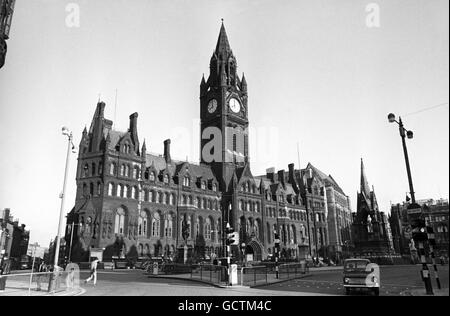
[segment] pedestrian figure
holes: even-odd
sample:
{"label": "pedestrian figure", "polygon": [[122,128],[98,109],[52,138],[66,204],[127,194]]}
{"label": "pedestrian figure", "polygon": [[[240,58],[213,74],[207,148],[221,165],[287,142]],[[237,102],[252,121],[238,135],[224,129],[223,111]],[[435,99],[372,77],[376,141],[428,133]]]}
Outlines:
{"label": "pedestrian figure", "polygon": [[0,260],[0,291],[5,291],[6,285],[7,276],[10,272],[10,261],[9,259],[5,257],[1,262]]}
{"label": "pedestrian figure", "polygon": [[69,263],[66,267],[66,272],[67,276],[66,277],[66,290],[71,290],[80,288],[79,287],[79,267],[77,264],[73,263]]}
{"label": "pedestrian figure", "polygon": [[41,282],[43,277],[45,277],[44,274],[45,273],[47,269],[46,265],[44,261],[42,261],[38,267],[37,272],[36,280],[37,284],[37,291],[41,291]]}
{"label": "pedestrian figure", "polygon": [[94,259],[91,263],[90,270],[90,274],[89,278],[85,280],[85,283],[89,283],[92,279],[95,287],[97,280],[97,266],[99,261],[98,258],[94,257],[93,259]]}

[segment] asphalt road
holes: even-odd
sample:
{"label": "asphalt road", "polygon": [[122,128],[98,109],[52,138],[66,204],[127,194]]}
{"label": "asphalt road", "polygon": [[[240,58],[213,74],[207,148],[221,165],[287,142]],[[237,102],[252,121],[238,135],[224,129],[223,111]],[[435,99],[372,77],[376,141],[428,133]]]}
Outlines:
{"label": "asphalt road", "polygon": [[[219,288],[208,285],[187,280],[156,278],[150,278],[144,274],[142,270],[116,270],[114,271],[99,271],[97,284],[94,288],[92,282],[85,285],[82,281],[80,284],[84,291],[81,295],[90,296],[290,296],[325,295],[345,295],[345,291],[342,285],[342,270],[326,271],[314,271],[304,278],[292,280],[256,288],[234,286],[230,288]],[[410,291],[425,289],[420,276],[421,266],[385,266],[381,269],[381,283],[380,296],[389,296],[409,295]],[[448,266],[438,266],[441,283],[443,288],[449,288],[449,270]],[[373,295],[367,291],[354,291],[351,295]],[[82,271],[81,276],[82,280],[88,277],[88,272]],[[434,279],[432,287],[437,288]]]}
{"label": "asphalt road", "polygon": [[[298,292],[275,291],[263,289],[235,286],[228,288],[218,288],[207,284],[195,282],[190,280],[169,279],[161,278],[150,278],[144,274],[142,270],[116,270],[114,271],[98,271],[98,279],[95,287],[92,282],[85,284],[80,281],[80,285],[84,290],[81,296],[197,296],[232,296],[236,297],[249,296],[299,296]],[[80,276],[82,280],[88,277],[89,272],[81,272]],[[318,295],[314,293],[304,293],[301,295]]]}
{"label": "asphalt road", "polygon": [[[302,279],[298,279],[276,284],[259,287],[262,289],[274,291],[291,291],[339,295],[345,295],[345,290],[342,284],[342,271],[314,271],[308,276]],[[380,269],[380,277],[381,281],[380,296],[389,296],[410,295],[411,291],[420,290],[424,289],[424,284],[420,276],[421,266],[382,266]],[[449,265],[446,266],[438,266],[438,273],[442,288],[449,288]],[[351,295],[373,295],[371,292],[364,290],[354,290]],[[438,289],[436,283],[432,276],[432,284],[434,289]]]}

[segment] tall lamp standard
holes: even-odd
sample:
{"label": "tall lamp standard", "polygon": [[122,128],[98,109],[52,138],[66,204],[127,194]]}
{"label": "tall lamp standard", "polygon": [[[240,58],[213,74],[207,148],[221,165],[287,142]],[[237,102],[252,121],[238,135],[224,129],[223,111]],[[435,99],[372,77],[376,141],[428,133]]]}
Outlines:
{"label": "tall lamp standard", "polygon": [[54,261],[54,271],[56,275],[57,270],[59,255],[60,245],[61,227],[63,226],[64,212],[65,196],[67,180],[70,154],[71,150],[75,154],[75,147],[73,144],[73,136],[71,131],[66,127],[62,127],[62,134],[68,137],[68,141],[66,159],[65,170],[62,195],[60,195],[61,199],[61,203],[59,220],[58,227],[56,245]]}
{"label": "tall lamp standard", "polygon": [[[411,140],[413,137],[413,132],[405,128],[402,121],[401,116],[397,122],[395,114],[391,113],[388,116],[388,121],[391,123],[397,123],[399,126],[399,130],[402,141],[403,148],[408,179],[410,192],[412,203],[408,206],[408,210],[412,211],[418,209],[422,209],[416,202],[411,173],[408,154],[406,144],[406,137]],[[433,295],[431,280],[429,270],[426,262],[424,246],[424,241],[423,237],[418,240],[419,248],[421,252],[422,272],[422,278],[425,284],[426,292],[429,295]],[[420,227],[420,235],[424,236],[425,227]]]}
{"label": "tall lamp standard", "polygon": [[412,204],[414,205],[416,204],[415,195],[412,179],[410,167],[409,160],[405,138],[412,139],[413,137],[413,132],[405,129],[402,121],[401,117],[399,117],[399,121],[396,120],[396,116],[392,113],[388,114],[388,119],[390,123],[397,123],[399,126],[399,130],[402,141],[403,148],[406,166],[409,185],[411,198],[412,200]]}

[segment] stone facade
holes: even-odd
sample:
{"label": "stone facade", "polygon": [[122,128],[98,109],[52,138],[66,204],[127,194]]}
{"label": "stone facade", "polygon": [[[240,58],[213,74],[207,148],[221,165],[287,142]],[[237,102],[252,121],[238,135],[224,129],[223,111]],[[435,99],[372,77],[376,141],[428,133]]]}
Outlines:
{"label": "stone facade", "polygon": [[[449,238],[448,228],[449,218],[449,207],[448,200],[440,199],[441,200],[426,199],[424,200],[415,201],[423,208],[427,221],[427,225],[432,227],[435,235],[436,244],[435,248],[436,256],[444,255],[443,256],[448,258]],[[389,217],[389,221],[391,226],[395,251],[403,255],[408,255],[411,253],[410,249],[411,245],[411,229],[408,221],[407,210],[410,202],[401,203],[391,205],[391,213]]]}
{"label": "stone facade", "polygon": [[[248,122],[247,84],[244,74],[240,78],[236,71],[238,63],[231,50],[225,29],[222,25],[216,47],[210,62],[210,74],[207,81],[203,76],[200,86],[201,150],[202,154],[200,164],[196,164],[170,159],[170,139],[165,142],[163,156],[147,153],[146,144],[139,141],[137,125],[138,113],[131,114],[129,131],[121,132],[112,129],[113,122],[104,117],[105,103],[98,103],[90,128],[84,130],[79,147],[76,202],[67,219],[66,241],[73,240],[71,261],[88,261],[89,249],[104,249],[103,259],[154,256],[179,257],[182,249],[186,244],[190,256],[198,259],[224,255],[225,243],[224,232],[227,224],[240,233],[240,245],[231,247],[236,258],[243,254],[251,260],[267,259],[274,251],[275,231],[279,233],[281,240],[281,258],[305,258],[308,254],[309,235],[306,210],[301,195],[301,185],[294,173],[294,164],[289,165],[289,172],[270,170],[264,176],[253,176],[250,168]],[[187,228],[187,239],[183,238],[183,227]]]}
{"label": "stone facade", "polygon": [[305,185],[304,197],[307,201],[307,209],[309,214],[311,214],[310,223],[310,232],[311,236],[315,236],[313,231],[316,226],[318,244],[312,239],[311,246],[312,254],[314,257],[316,252],[315,248],[319,248],[317,252],[320,256],[329,258],[335,262],[339,262],[343,255],[343,251],[347,251],[350,243],[351,245],[351,230],[352,218],[349,198],[343,191],[331,175],[327,175],[314,166],[308,162],[307,168],[297,171],[297,175],[302,178]]}

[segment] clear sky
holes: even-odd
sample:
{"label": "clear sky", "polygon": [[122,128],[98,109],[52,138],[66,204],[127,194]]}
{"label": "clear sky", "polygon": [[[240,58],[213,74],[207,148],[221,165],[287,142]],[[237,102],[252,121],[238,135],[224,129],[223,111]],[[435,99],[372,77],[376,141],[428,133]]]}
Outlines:
{"label": "clear sky", "polygon": [[[10,207],[13,214],[31,229],[31,240],[46,245],[56,235],[65,162],[66,138],[60,134],[63,125],[73,130],[77,146],[84,126],[89,127],[99,96],[106,102],[106,117],[115,119],[115,128],[127,130],[129,114],[139,112],[138,126],[140,139],[145,137],[149,151],[163,153],[163,140],[172,138],[172,157],[199,161],[199,89],[202,73],[208,74],[210,57],[216,44],[222,17],[241,73],[245,72],[249,90],[250,150],[253,175],[264,174],[267,167],[286,168],[291,161],[298,167],[297,141],[300,145],[300,161],[303,168],[309,162],[335,178],[352,200],[354,212],[360,176],[360,158],[364,158],[369,184],[374,185],[381,210],[388,212],[391,202],[402,202],[409,191],[400,137],[396,126],[388,123],[387,114],[391,112],[403,116],[406,127],[414,131],[415,139],[407,141],[417,198],[448,198],[449,153],[448,88],[449,67],[448,0],[321,0],[309,1],[287,0],[170,1],[164,0],[71,0],[17,0],[10,37],[6,66],[0,70],[0,209]],[[71,160],[65,213],[74,205],[76,158],[73,154]],[[66,12],[67,4],[79,5],[79,27],[73,27],[72,11]],[[376,11],[366,9],[373,2],[379,7],[379,28],[368,16]],[[116,88],[118,92],[117,110],[114,110]],[[429,111],[415,112],[441,104]]]}

